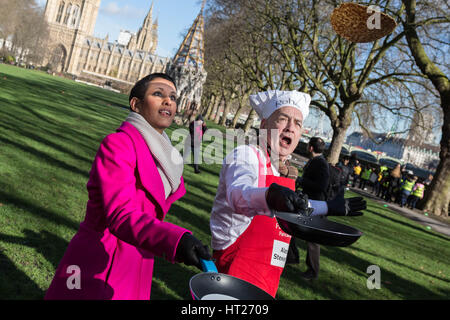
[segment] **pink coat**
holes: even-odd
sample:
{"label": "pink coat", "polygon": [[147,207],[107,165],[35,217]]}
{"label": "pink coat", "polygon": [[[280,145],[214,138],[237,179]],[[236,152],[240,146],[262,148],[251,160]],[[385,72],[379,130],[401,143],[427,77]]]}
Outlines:
{"label": "pink coat", "polygon": [[[57,269],[53,280],[44,299],[150,299],[154,256],[162,257],[174,263],[176,249],[181,236],[190,231],[168,222],[163,221],[172,203],[186,193],[182,177],[180,187],[166,201],[163,184],[152,156],[145,141],[135,127],[125,121],[116,133],[110,134],[103,140],[95,158],[87,185],[89,197],[85,219],[70,243]],[[75,270],[69,266],[76,266],[80,272],[78,287]]]}

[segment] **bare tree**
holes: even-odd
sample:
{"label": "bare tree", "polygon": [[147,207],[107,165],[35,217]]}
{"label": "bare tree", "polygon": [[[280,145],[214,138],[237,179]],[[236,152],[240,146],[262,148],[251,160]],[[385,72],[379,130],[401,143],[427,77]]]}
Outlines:
{"label": "bare tree", "polygon": [[[255,90],[266,90],[274,87],[285,88],[285,81],[280,64],[276,62],[279,58],[276,49],[265,43],[265,38],[260,36],[261,32],[268,36],[272,33],[270,28],[256,30],[264,21],[259,17],[252,14],[247,1],[215,0],[211,4],[207,21],[206,62],[209,74],[207,87],[219,93],[225,102],[224,107],[224,114],[227,114],[232,103],[236,104],[236,109],[234,113],[233,126],[235,126],[243,110],[248,110],[248,118],[244,125],[244,130],[248,131],[253,123],[255,116],[248,104],[248,95]],[[225,119],[221,118],[223,124]]]}
{"label": "bare tree", "polygon": [[0,16],[0,38],[10,39],[12,46],[11,53],[15,55],[20,61],[25,59],[38,63],[41,61],[45,53],[47,47],[48,33],[48,27],[45,21],[43,9],[39,8],[34,0],[0,0],[2,9]]}
{"label": "bare tree", "polygon": [[12,34],[16,27],[20,23],[19,16],[19,8],[22,1],[8,0],[0,0],[0,38],[6,39],[10,35]]}
{"label": "bare tree", "polygon": [[[229,37],[226,58],[228,62],[241,69],[244,75],[260,90],[275,89],[289,89],[309,92],[313,97],[312,105],[322,111],[329,117],[334,132],[329,157],[330,162],[337,162],[347,129],[350,125],[357,105],[363,97],[364,91],[370,86],[384,83],[388,77],[384,75],[377,78],[370,77],[375,68],[385,55],[389,48],[397,44],[404,34],[399,32],[373,44],[359,47],[343,39],[334,33],[329,22],[329,16],[336,5],[336,1],[326,0],[295,1],[279,0],[241,0],[237,1],[223,0],[216,0],[215,3],[220,16],[238,29],[236,33]],[[410,75],[408,73],[391,70],[389,77]],[[234,7],[240,9],[235,11],[228,9]]]}
{"label": "bare tree", "polygon": [[[238,33],[241,23],[236,19],[227,20],[222,19],[220,12],[214,11],[207,17],[206,28],[206,61],[205,65],[209,74],[205,88],[205,93],[215,100],[214,103],[208,103],[210,109],[205,112],[209,118],[213,118],[215,122],[225,126],[228,113],[234,114],[232,123],[233,127],[235,126],[240,114],[246,107],[246,102],[248,95],[252,88],[252,83],[245,75],[242,68],[232,60],[234,56],[230,55],[230,51],[235,41],[234,37]],[[222,8],[224,11],[236,9],[236,6],[230,2],[230,6]],[[220,107],[223,102],[223,115],[221,119],[218,114]]]}
{"label": "bare tree", "polygon": [[[350,43],[333,32],[329,20],[332,10],[338,5],[338,1],[332,0],[235,0],[214,0],[216,12],[221,19],[238,28],[236,33],[226,39],[230,46],[226,50],[226,59],[241,69],[244,74],[259,90],[274,89],[294,89],[310,93],[313,97],[312,106],[324,112],[330,120],[333,131],[333,137],[328,160],[333,163],[337,161],[347,130],[355,116],[364,124],[370,120],[374,123],[379,122],[381,117],[375,118],[373,112],[376,108],[381,111],[388,111],[397,116],[413,119],[415,114],[423,111],[424,106],[416,101],[417,94],[424,92],[434,94],[434,89],[424,83],[424,74],[418,70],[407,49],[404,29],[398,28],[391,34],[373,43],[363,44]],[[377,0],[370,3],[377,5],[382,11],[391,15],[400,23],[405,11],[401,1]],[[423,24],[433,25],[443,21],[431,15]]]}
{"label": "bare tree", "polygon": [[[418,21],[416,17],[417,4],[415,0],[401,0],[405,6],[405,12],[406,18],[403,23],[409,47],[416,62],[422,73],[427,76],[433,85],[439,93],[443,117],[442,136],[440,144],[440,161],[434,178],[431,185],[431,189],[426,195],[424,209],[437,215],[448,215],[450,199],[450,101],[450,84],[448,76],[445,75],[436,63],[431,59],[424,46],[418,29],[429,22],[431,20]],[[447,23],[447,29],[449,20],[448,15],[448,3],[446,10],[441,10],[443,16],[433,18],[436,20],[442,20]],[[442,41],[438,38],[434,39],[438,44]]]}
{"label": "bare tree", "polygon": [[[283,0],[267,0],[263,10],[257,10],[260,15],[265,16],[275,32],[275,37],[271,42],[272,46],[278,49],[281,57],[285,60],[284,67],[288,67],[290,72],[293,76],[292,81],[295,86],[303,86],[313,97],[312,105],[324,112],[330,120],[333,131],[333,137],[328,160],[333,163],[337,162],[346,134],[354,116],[363,117],[368,114],[368,109],[358,105],[384,104],[378,96],[370,93],[378,88],[389,87],[396,77],[400,81],[408,77],[421,77],[419,73],[409,68],[407,64],[403,67],[387,63],[391,58],[388,53],[401,44],[404,34],[403,30],[398,30],[382,39],[368,44],[357,44],[349,42],[334,33],[329,22],[329,17],[336,5],[336,1],[319,0],[290,2]],[[385,11],[393,11],[395,16],[399,16],[402,9],[393,7],[391,1],[376,1],[375,4]]]}

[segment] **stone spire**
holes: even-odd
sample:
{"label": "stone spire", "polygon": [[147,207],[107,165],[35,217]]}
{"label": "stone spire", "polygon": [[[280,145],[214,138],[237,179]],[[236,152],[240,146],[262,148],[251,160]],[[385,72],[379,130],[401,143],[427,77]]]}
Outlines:
{"label": "stone spire", "polygon": [[154,5],[154,1],[153,0],[149,11],[144,21],[143,26],[145,28],[150,28],[152,24],[153,9]]}
{"label": "stone spire", "polygon": [[158,33],[153,23],[153,11],[154,3],[153,0],[150,9],[144,21],[142,26],[138,32],[137,37],[137,50],[140,50],[153,53],[156,49],[157,37],[154,36]]}

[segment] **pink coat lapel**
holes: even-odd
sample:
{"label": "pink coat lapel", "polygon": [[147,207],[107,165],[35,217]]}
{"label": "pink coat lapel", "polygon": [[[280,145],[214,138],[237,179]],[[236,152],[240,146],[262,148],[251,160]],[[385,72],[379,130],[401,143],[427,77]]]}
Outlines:
{"label": "pink coat lapel", "polygon": [[117,131],[121,131],[128,134],[134,142],[136,152],[138,172],[143,186],[152,196],[159,205],[165,215],[168,211],[172,203],[183,196],[186,192],[183,178],[181,178],[181,183],[177,191],[170,195],[167,200],[165,199],[164,186],[153,157],[145,141],[139,132],[134,126],[127,122],[123,122],[121,126]]}

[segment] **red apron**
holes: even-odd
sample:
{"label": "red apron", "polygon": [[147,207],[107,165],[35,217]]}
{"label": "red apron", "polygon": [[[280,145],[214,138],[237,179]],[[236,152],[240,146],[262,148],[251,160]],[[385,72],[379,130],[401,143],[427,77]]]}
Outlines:
{"label": "red apron", "polygon": [[[214,251],[213,256],[216,260],[216,265],[219,272],[231,275],[251,283],[257,286],[275,297],[278,287],[280,278],[285,264],[291,236],[283,232],[279,226],[275,218],[262,215],[255,215],[250,224],[243,234],[230,246],[223,250]],[[295,191],[295,180],[288,178],[274,176],[271,167],[271,163],[267,155],[267,175],[264,174],[264,166],[259,153],[255,148],[259,162],[259,183],[258,187],[269,187],[273,182],[289,188]]]}

